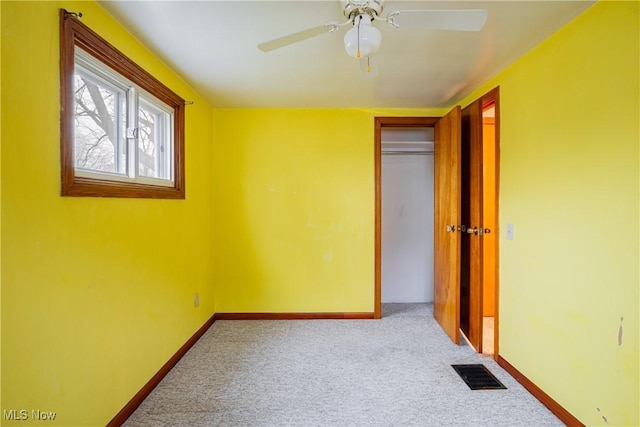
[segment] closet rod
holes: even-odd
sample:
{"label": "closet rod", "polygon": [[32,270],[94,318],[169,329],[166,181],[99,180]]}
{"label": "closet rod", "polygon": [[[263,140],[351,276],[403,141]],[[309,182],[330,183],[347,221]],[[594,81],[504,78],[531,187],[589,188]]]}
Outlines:
{"label": "closet rod", "polygon": [[433,152],[417,151],[386,151],[382,150],[381,154],[404,155],[431,155],[435,154]]}

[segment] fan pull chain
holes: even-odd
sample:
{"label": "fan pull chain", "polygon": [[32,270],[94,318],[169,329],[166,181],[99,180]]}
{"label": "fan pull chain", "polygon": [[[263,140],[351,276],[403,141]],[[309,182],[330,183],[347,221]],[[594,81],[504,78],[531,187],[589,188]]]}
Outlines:
{"label": "fan pull chain", "polygon": [[358,59],[361,57],[360,44],[360,25],[362,21],[362,15],[359,15],[359,19],[357,29],[357,57]]}
{"label": "fan pull chain", "polygon": [[370,73],[371,72],[370,57],[367,57],[367,73]]}

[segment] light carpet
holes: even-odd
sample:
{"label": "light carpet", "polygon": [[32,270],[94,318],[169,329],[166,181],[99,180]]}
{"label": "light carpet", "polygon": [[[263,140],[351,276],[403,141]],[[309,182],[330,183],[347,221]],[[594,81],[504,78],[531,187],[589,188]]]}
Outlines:
{"label": "light carpet", "polygon": [[[490,358],[476,353],[467,346],[455,346],[432,318],[432,304],[384,304],[382,320],[217,321],[202,337],[131,416],[124,426],[479,426],[563,426],[561,422]],[[483,363],[509,389],[472,391],[449,365]]]}

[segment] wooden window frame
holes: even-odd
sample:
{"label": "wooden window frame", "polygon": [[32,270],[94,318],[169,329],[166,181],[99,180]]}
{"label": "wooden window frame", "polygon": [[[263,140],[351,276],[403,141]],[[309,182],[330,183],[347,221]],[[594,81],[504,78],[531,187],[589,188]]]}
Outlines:
{"label": "wooden window frame", "polygon": [[[61,104],[61,196],[175,199],[185,199],[184,141],[185,101],[162,83],[81,22],[76,14],[60,9],[60,82]],[[113,70],[171,107],[174,115],[173,136],[173,186],[165,186],[134,182],[126,182],[104,178],[92,178],[76,176],[74,154],[74,85],[75,51],[77,46]]]}

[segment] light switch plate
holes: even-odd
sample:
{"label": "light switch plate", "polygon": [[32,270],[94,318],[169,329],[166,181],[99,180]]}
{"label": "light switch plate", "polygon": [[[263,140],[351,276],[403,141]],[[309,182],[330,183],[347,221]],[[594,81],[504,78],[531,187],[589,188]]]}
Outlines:
{"label": "light switch plate", "polygon": [[509,240],[513,240],[514,238],[514,225],[512,224],[507,224],[506,235],[506,239]]}

